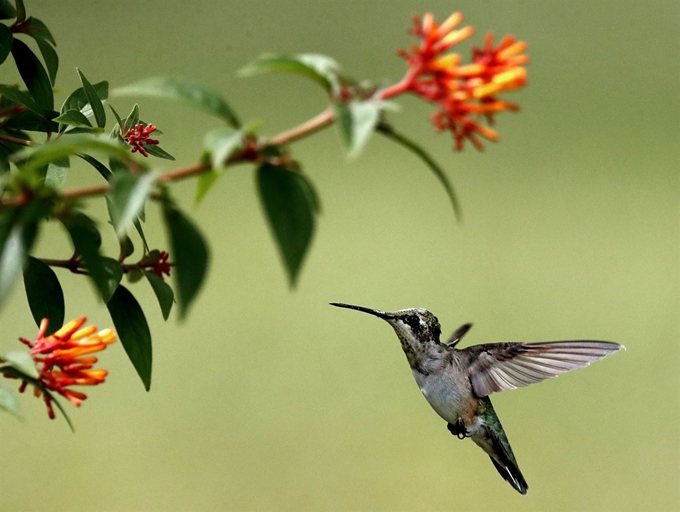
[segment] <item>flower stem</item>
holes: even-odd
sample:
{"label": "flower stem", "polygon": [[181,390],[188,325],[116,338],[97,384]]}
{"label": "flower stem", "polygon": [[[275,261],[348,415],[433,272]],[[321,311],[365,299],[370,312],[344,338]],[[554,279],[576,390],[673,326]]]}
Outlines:
{"label": "flower stem", "polygon": [[24,146],[30,146],[34,145],[34,142],[29,140],[22,139],[5,134],[0,134],[0,140],[4,140]]}

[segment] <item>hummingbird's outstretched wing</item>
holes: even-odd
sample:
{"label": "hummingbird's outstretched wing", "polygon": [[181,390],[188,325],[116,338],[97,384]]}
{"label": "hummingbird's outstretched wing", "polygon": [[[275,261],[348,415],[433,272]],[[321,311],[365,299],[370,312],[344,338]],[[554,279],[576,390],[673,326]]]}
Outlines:
{"label": "hummingbird's outstretched wing", "polygon": [[460,351],[468,357],[469,375],[474,392],[479,397],[485,397],[492,393],[530,385],[588,365],[620,350],[625,347],[616,343],[584,340],[534,343],[529,344],[512,342],[487,344],[472,346]]}

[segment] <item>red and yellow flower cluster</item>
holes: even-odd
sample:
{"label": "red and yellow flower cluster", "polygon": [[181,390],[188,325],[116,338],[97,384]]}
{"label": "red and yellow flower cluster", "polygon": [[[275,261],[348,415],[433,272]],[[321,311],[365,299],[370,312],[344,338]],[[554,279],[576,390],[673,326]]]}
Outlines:
{"label": "red and yellow flower cluster", "polygon": [[[75,385],[96,385],[104,382],[108,371],[101,369],[92,369],[98,359],[90,354],[104,350],[106,346],[116,341],[116,334],[111,328],[97,332],[96,326],[90,326],[80,329],[86,320],[85,316],[67,323],[52,335],[44,336],[48,326],[48,319],[42,320],[37,338],[33,343],[21,337],[20,340],[30,348],[30,353],[38,368],[39,375],[38,382],[47,389],[60,394],[78,407],[87,397],[84,393],[68,388]],[[44,398],[51,420],[55,417],[50,397],[44,393]],[[24,391],[27,385],[25,380],[20,387],[20,392]],[[42,392],[36,386],[34,395],[41,396]]]}
{"label": "red and yellow flower cluster", "polygon": [[124,135],[124,139],[132,148],[132,153],[138,152],[145,157],[148,157],[148,153],[144,147],[147,145],[155,145],[159,144],[159,140],[148,138],[156,129],[155,125],[149,124],[145,126],[143,123],[138,123]]}
{"label": "red and yellow flower cluster", "polygon": [[458,53],[445,53],[454,46],[472,35],[473,27],[456,28],[462,20],[461,13],[455,13],[440,24],[436,23],[432,14],[428,13],[421,19],[415,16],[412,34],[420,39],[420,44],[412,47],[410,51],[399,50],[399,54],[408,61],[409,71],[402,81],[385,91],[384,100],[400,92],[411,92],[437,105],[439,109],[431,118],[438,131],[449,130],[453,134],[456,149],[461,150],[467,138],[478,150],[484,149],[480,136],[492,141],[497,141],[499,137],[497,132],[491,128],[494,114],[505,110],[516,111],[519,107],[515,104],[498,99],[497,94],[522,87],[526,82],[526,71],[524,67],[530,59],[522,53],[528,45],[507,35],[494,47],[492,33],[488,34],[482,48],[473,48],[472,63],[460,66],[461,58]]}

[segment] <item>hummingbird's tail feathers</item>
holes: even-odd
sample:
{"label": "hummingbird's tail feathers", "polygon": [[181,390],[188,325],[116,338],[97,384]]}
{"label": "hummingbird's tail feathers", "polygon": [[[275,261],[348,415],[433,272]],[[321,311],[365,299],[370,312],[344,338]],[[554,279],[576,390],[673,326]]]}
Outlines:
{"label": "hummingbird's tail feathers", "polygon": [[514,464],[502,464],[498,462],[491,456],[490,459],[501,476],[516,490],[523,495],[526,495],[528,491],[528,485],[524,479],[518,467]]}
{"label": "hummingbird's tail feathers", "polygon": [[494,392],[518,388],[542,381],[576,369],[586,367],[591,363],[626,348],[616,343],[599,341],[584,341],[568,341],[533,343],[529,344],[508,342],[472,346],[463,350],[470,359],[470,378],[475,394],[479,397],[484,397]]}
{"label": "hummingbird's tail feathers", "polygon": [[514,488],[521,494],[526,495],[528,490],[528,485],[520,470],[507,437],[489,399],[485,397],[479,401],[477,412],[478,425],[472,429],[471,436],[472,440],[487,453],[500,475]]}

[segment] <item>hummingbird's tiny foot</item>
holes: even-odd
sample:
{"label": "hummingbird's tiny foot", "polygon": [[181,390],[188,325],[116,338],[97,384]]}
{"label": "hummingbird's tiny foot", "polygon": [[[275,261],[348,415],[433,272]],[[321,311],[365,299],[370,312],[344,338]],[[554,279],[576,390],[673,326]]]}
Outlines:
{"label": "hummingbird's tiny foot", "polygon": [[454,435],[460,439],[464,439],[470,436],[470,432],[466,428],[464,422],[459,417],[455,424],[449,423],[447,425],[448,430]]}

